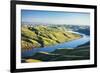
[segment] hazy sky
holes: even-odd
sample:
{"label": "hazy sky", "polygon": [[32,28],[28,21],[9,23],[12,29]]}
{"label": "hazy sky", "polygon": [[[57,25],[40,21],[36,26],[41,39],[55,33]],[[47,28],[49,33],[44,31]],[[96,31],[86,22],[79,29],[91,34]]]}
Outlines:
{"label": "hazy sky", "polygon": [[25,22],[34,22],[43,23],[58,24],[76,24],[85,25],[89,25],[90,23],[90,14],[88,13],[83,13],[69,12],[60,12],[56,11],[58,12],[54,11],[46,11],[32,10],[21,10],[21,18],[22,20],[20,21]]}

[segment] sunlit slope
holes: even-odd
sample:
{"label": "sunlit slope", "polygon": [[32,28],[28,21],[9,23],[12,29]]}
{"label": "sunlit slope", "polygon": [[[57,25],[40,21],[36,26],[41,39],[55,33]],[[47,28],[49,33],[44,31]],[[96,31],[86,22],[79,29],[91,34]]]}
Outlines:
{"label": "sunlit slope", "polygon": [[42,25],[38,25],[36,26],[22,26],[21,29],[21,43],[22,51],[27,50],[34,48],[43,47],[53,45],[64,42],[68,42],[68,41],[80,38],[81,36],[77,34],[69,32],[66,30],[66,31],[62,28],[64,27],[57,28],[59,27],[54,28],[49,26]]}

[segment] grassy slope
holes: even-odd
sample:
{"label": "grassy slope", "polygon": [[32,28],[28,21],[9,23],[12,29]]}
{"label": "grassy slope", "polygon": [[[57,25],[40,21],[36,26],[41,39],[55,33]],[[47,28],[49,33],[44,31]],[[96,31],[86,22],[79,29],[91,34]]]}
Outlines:
{"label": "grassy slope", "polygon": [[32,26],[34,27],[26,26],[22,26],[21,31],[21,37],[22,35],[21,41],[22,51],[27,50],[34,48],[47,46],[54,45],[60,43],[69,41],[75,39],[80,38],[80,35],[74,34],[70,32],[64,31],[62,27],[61,28],[55,27],[57,28],[53,28],[48,26],[39,25],[37,26]]}
{"label": "grassy slope", "polygon": [[39,52],[34,55],[30,57],[27,57],[26,60],[29,59],[33,59],[43,61],[47,61],[45,62],[50,61],[61,61],[68,60],[66,61],[71,60],[85,60],[90,58],[90,51],[89,47],[90,49],[89,45],[83,45],[85,46],[78,47],[74,49],[58,49],[53,52],[50,53],[46,52]]}

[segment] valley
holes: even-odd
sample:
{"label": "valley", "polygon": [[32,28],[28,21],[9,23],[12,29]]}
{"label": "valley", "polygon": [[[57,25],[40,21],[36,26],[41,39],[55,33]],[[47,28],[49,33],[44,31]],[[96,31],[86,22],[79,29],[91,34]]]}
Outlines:
{"label": "valley", "polygon": [[65,25],[41,25],[43,24],[35,25],[31,25],[27,24],[29,25],[22,24],[21,31],[21,51],[22,55],[21,59],[22,58],[21,62],[23,63],[27,63],[42,62],[57,61],[61,61],[78,60],[83,60],[90,59],[90,45],[89,41],[90,43],[89,37],[90,33],[89,35],[90,30],[89,32],[89,26],[84,26],[82,29],[82,26]]}

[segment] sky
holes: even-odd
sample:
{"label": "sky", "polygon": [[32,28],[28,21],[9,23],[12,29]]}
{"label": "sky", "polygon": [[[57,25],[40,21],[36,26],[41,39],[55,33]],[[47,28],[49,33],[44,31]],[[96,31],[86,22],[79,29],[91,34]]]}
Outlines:
{"label": "sky", "polygon": [[21,10],[21,21],[24,22],[32,22],[41,23],[56,24],[70,24],[77,25],[75,24],[82,25],[90,25],[90,14],[89,13],[85,13],[73,12],[69,12],[55,11],[47,11],[33,10]]}

